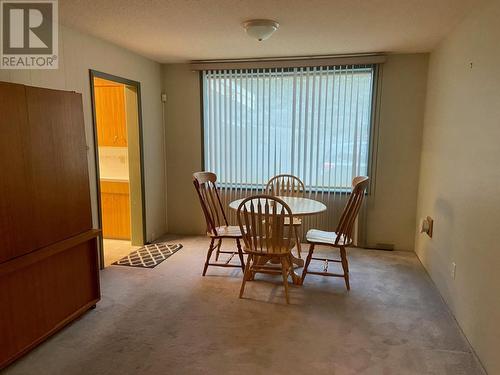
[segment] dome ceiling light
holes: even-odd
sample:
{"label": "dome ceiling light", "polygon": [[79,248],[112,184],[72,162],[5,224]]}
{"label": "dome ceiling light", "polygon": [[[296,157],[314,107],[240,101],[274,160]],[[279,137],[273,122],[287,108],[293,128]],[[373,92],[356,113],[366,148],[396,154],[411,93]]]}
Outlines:
{"label": "dome ceiling light", "polygon": [[279,23],[272,20],[257,19],[255,20],[251,20],[245,21],[242,25],[246,31],[249,36],[258,40],[258,41],[262,41],[268,39],[279,27]]}

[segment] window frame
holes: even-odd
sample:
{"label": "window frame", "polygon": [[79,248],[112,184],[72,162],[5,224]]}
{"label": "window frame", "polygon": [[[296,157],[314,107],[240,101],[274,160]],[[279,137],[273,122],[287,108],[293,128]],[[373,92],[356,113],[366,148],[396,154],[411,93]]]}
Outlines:
{"label": "window frame", "polygon": [[[379,125],[380,115],[381,87],[381,83],[383,64],[377,63],[373,65],[372,85],[371,90],[372,94],[369,127],[369,133],[367,169],[367,175],[369,178],[369,183],[365,194],[370,196],[374,189],[376,176]],[[204,88],[203,70],[198,70],[199,77],[200,115],[201,156],[201,170],[206,171],[205,148],[204,111]],[[243,191],[262,191],[267,187],[265,183],[261,184],[257,183],[238,183],[218,182],[218,186],[221,188],[239,189]],[[333,187],[328,187],[310,186],[306,185],[305,193],[333,193],[342,195],[346,195],[352,192],[350,188],[341,186]],[[276,70],[293,71],[294,68],[260,68],[256,67],[255,70],[259,72],[263,72],[271,70]],[[342,66],[347,66],[343,64],[333,66],[328,64],[330,68]],[[250,70],[238,68],[236,70]],[[361,64],[365,66],[371,64]],[[224,70],[232,70],[228,68]]]}

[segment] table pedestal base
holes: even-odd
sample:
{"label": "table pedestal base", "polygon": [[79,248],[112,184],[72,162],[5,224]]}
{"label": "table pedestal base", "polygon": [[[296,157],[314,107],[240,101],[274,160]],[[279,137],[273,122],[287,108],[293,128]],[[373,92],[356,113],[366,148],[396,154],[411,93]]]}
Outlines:
{"label": "table pedestal base", "polygon": [[[291,260],[294,266],[291,273],[292,281],[294,285],[301,285],[301,276],[295,272],[295,268],[304,267],[304,260],[297,257],[292,253],[291,256]],[[267,256],[260,256],[254,261],[258,265],[264,265],[268,263],[279,265],[279,269],[281,269],[281,262],[279,257]],[[254,280],[255,272],[251,272],[250,276],[248,280]]]}

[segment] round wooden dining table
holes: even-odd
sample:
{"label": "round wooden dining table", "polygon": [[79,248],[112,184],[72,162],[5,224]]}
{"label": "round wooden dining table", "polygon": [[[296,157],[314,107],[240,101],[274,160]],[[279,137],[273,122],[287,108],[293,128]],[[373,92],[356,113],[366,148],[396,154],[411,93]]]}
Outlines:
{"label": "round wooden dining table", "polygon": [[[300,217],[314,215],[326,211],[327,208],[326,205],[321,202],[312,199],[301,197],[295,197],[277,196],[282,200],[288,205],[294,217]],[[234,200],[235,201],[230,202],[229,207],[234,210],[237,210],[241,203],[245,198]],[[300,267],[304,266],[304,260],[297,257],[292,253],[292,260],[294,264]],[[293,284],[300,285],[300,276],[293,270],[292,275]],[[272,258],[266,259],[262,258],[264,262],[272,261]]]}

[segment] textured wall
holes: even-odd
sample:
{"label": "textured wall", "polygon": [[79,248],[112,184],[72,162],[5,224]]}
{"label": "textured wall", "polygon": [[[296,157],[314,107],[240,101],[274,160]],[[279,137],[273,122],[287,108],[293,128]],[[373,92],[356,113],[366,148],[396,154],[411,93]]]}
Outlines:
{"label": "textured wall", "polygon": [[[428,215],[434,218],[434,237],[430,239],[423,235],[416,235],[416,251],[489,373],[500,374],[500,359],[498,352],[500,345],[500,294],[498,290],[500,283],[500,258],[498,239],[500,216],[500,65],[500,2],[493,1],[464,20],[432,54],[430,59],[427,102],[422,151],[418,206],[418,218]],[[452,262],[456,262],[456,278],[452,278]]]}
{"label": "textured wall", "polygon": [[424,110],[425,104],[428,58],[428,54],[413,54],[411,55],[391,55],[383,67],[380,100],[380,119],[378,129],[375,177],[375,186],[367,203],[366,239],[369,247],[380,243],[394,244],[397,250],[414,250],[414,244],[416,203]]}

